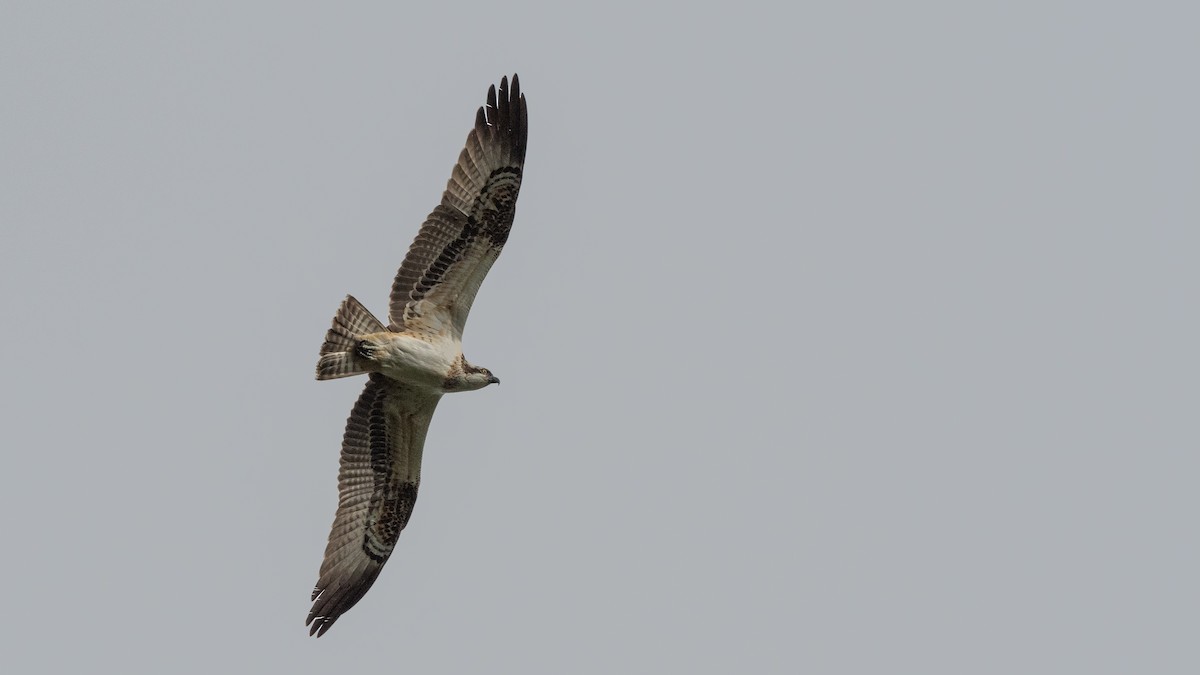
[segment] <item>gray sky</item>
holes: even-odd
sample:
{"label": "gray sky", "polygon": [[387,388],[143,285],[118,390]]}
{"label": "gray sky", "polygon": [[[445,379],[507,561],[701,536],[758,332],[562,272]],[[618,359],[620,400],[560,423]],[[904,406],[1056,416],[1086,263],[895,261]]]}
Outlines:
{"label": "gray sky", "polygon": [[[665,7],[612,1],[592,10],[539,3],[384,3],[302,8],[296,3],[5,3],[0,11],[0,291],[9,357],[2,390],[3,660],[23,671],[327,673],[348,668],[428,673],[1197,673],[1198,495],[1200,133],[1195,10],[1159,3],[823,3],[779,12],[754,3]],[[531,108],[527,170],[512,238],[476,302],[466,337],[466,356],[501,376],[503,386],[444,399],[428,438],[420,502],[393,558],[368,596],[319,641],[303,625],[336,502],[337,457],[344,422],[362,381],[314,382],[316,351],[339,300],[351,292],[382,315],[391,279],[421,221],[436,202],[489,84],[518,71]]]}

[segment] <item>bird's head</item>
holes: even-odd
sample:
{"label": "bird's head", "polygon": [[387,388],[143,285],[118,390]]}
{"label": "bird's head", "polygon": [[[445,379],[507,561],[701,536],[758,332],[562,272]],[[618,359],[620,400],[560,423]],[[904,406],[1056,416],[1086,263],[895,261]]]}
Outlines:
{"label": "bird's head", "polygon": [[447,388],[456,391],[471,391],[483,388],[491,384],[499,384],[500,380],[491,371],[486,368],[472,366],[468,366],[460,376],[454,379],[453,386]]}

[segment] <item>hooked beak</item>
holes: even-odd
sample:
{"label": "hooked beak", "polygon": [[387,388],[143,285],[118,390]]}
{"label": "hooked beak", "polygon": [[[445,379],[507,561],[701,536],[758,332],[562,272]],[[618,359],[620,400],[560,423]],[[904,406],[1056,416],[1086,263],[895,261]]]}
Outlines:
{"label": "hooked beak", "polygon": [[497,384],[497,386],[500,382],[499,378],[498,378],[493,375],[489,378],[488,383],[491,384]]}

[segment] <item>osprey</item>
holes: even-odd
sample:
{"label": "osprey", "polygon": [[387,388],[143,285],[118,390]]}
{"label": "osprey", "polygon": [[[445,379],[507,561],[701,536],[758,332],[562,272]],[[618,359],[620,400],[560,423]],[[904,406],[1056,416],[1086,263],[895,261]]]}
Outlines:
{"label": "osprey", "polygon": [[433,412],[444,393],[476,390],[500,381],[487,369],[469,364],[461,353],[462,332],[477,291],[509,236],[521,181],[527,134],[527,106],[515,74],[510,88],[506,77],[489,89],[486,107],[481,107],[442,198],[421,227],[393,282],[387,327],[350,295],[342,302],[325,337],[316,371],[318,381],[368,373],[368,380],[347,421],[340,460],[338,506],[306,622],[312,635],[320,636],[363,597],[382,570],[411,514],[418,492],[423,445]]}

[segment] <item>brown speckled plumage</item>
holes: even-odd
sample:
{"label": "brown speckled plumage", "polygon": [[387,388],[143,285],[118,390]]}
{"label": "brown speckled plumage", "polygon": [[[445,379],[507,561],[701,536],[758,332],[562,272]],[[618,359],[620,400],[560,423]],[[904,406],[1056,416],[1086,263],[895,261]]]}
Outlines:
{"label": "brown speckled plumage", "polygon": [[506,77],[489,89],[486,107],[481,107],[440,202],[423,224],[393,282],[387,327],[352,297],[346,297],[327,333],[316,372],[319,380],[369,373],[369,378],[345,425],[339,477],[339,502],[307,621],[312,635],[320,636],[363,597],[390,556],[414,508],[420,481],[421,457],[430,420],[443,393],[478,389],[498,381],[488,370],[471,365],[462,357],[460,342],[466,319],[482,280],[499,255],[511,229],[522,176],[527,134],[527,106],[514,74],[511,89]]}

